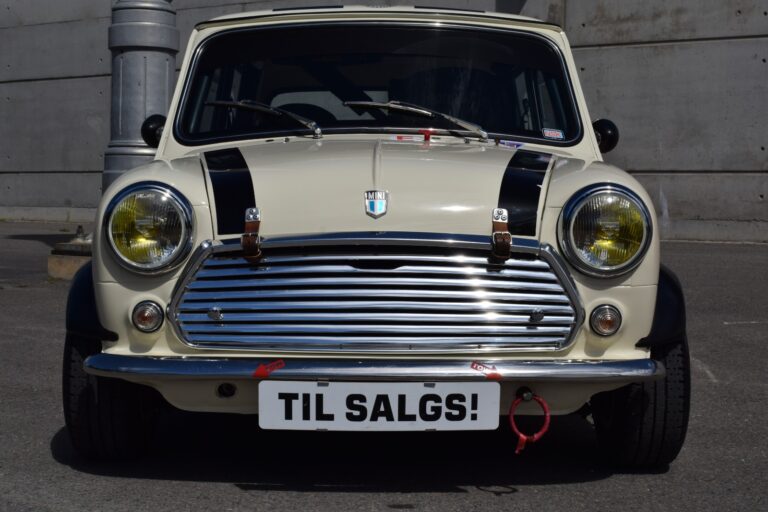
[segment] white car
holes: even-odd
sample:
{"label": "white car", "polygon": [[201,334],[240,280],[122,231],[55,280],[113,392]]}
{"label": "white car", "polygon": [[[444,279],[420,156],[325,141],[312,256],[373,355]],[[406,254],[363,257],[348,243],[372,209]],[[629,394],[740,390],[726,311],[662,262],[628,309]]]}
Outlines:
{"label": "white car", "polygon": [[[660,265],[658,226],[650,198],[634,178],[601,159],[618,142],[618,130],[609,120],[591,121],[566,36],[558,26],[518,16],[425,8],[345,8],[242,13],[202,23],[193,31],[167,118],[152,115],[142,127],[147,143],[158,148],[155,161],[124,174],[102,196],[91,264],[77,274],[69,297],[64,365],[65,420],[75,448],[87,457],[118,458],[136,455],[146,446],[158,408],[165,403],[190,411],[257,414],[262,429],[372,431],[495,429],[509,419],[520,450],[544,435],[550,414],[591,413],[602,453],[613,463],[641,468],[671,463],[683,445],[688,421],[690,382],[683,295],[675,275]],[[545,416],[539,432],[519,432],[515,414]]]}

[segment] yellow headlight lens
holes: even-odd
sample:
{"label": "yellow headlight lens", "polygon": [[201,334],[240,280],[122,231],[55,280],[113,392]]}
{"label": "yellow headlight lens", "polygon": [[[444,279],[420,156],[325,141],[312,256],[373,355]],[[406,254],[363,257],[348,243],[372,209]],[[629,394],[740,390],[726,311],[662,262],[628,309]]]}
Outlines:
{"label": "yellow headlight lens", "polygon": [[567,235],[569,250],[576,265],[588,271],[593,270],[600,272],[609,273],[627,268],[641,256],[647,246],[649,234],[649,220],[647,211],[642,203],[632,195],[616,190],[605,190],[590,194],[574,205],[569,215],[570,222]]}
{"label": "yellow headlight lens", "polygon": [[133,267],[145,270],[155,270],[169,264],[185,249],[188,236],[188,219],[178,199],[168,191],[157,188],[136,189],[124,195],[114,206],[108,221],[107,229],[112,247],[123,262]]}

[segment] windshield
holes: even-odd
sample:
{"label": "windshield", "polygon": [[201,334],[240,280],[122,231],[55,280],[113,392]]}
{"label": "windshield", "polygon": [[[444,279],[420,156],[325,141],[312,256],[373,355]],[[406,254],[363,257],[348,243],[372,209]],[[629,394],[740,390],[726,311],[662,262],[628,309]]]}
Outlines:
{"label": "windshield", "polygon": [[354,102],[406,102],[479,125],[490,135],[537,139],[547,143],[570,143],[580,138],[580,125],[561,54],[542,37],[515,32],[416,25],[334,24],[232,30],[212,36],[200,46],[187,84],[174,131],[181,142],[194,145],[217,141],[307,133],[294,119],[251,108],[237,108],[231,102],[255,102],[287,111],[317,123],[324,134],[337,133],[410,130],[429,128],[450,131],[458,130],[456,124],[439,117],[415,116],[399,109],[355,108]]}

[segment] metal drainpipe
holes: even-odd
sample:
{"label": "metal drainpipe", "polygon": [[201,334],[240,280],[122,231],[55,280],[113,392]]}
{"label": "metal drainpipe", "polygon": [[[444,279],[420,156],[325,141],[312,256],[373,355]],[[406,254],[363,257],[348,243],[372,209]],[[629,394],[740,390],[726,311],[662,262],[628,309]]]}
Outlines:
{"label": "metal drainpipe", "polygon": [[179,32],[176,26],[176,13],[170,4],[172,0],[117,0],[112,6],[112,24],[109,29],[109,47],[112,53],[111,136],[106,152],[101,190],[105,189],[124,172],[152,160],[156,150],[149,147],[143,142],[140,131],[144,119],[153,114],[167,114],[175,82],[175,57],[179,47]]}

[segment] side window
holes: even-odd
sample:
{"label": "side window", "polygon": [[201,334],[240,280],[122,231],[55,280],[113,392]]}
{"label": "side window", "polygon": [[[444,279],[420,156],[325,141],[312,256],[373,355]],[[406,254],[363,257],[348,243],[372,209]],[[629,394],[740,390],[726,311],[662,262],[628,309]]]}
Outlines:
{"label": "side window", "polygon": [[230,101],[236,98],[240,82],[240,73],[234,69],[215,68],[211,73],[205,76],[199,89],[199,93],[196,99],[197,106],[195,110],[196,115],[190,120],[190,129],[202,133],[212,132],[232,125],[234,111],[214,108],[206,104],[213,101]]}
{"label": "side window", "polygon": [[195,107],[187,129],[192,132],[205,133],[212,133],[225,130],[257,126],[263,117],[244,110],[218,108],[207,104],[216,101],[238,101],[250,97],[249,87],[253,87],[253,82],[257,83],[260,76],[260,70],[255,66],[248,65],[233,67],[216,67],[207,74],[200,77],[193,102]]}
{"label": "side window", "polygon": [[204,108],[205,103],[216,98],[219,88],[222,72],[221,68],[217,68],[211,73],[202,77],[198,94],[194,101],[195,106],[194,115],[190,120],[188,130],[198,132],[210,132],[213,121],[214,109]]}
{"label": "side window", "polygon": [[531,97],[527,82],[527,72],[520,72],[515,79],[515,85],[517,101],[518,102],[517,107],[520,116],[519,127],[527,131],[533,131],[535,130],[532,112]]}
{"label": "side window", "polygon": [[569,129],[565,109],[556,78],[537,70],[526,69],[521,71],[514,79],[514,92],[518,114],[517,125],[520,129],[530,132],[533,136],[541,136],[541,130],[546,128],[560,130],[566,133]]}
{"label": "side window", "polygon": [[555,81],[552,77],[548,77],[538,70],[536,78],[537,95],[540,99],[541,125],[545,128],[552,128],[567,131],[561,98]]}

